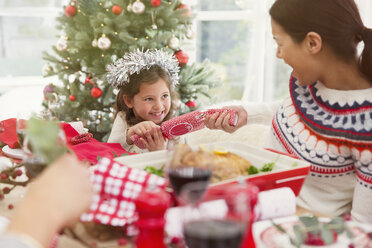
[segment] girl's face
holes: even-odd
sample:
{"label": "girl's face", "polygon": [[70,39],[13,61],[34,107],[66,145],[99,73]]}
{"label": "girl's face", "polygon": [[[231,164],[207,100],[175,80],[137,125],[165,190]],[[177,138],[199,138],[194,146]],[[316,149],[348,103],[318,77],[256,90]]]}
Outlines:
{"label": "girl's face", "polygon": [[296,43],[290,36],[279,24],[273,20],[271,21],[272,31],[273,37],[276,42],[278,46],[276,55],[279,59],[283,59],[285,63],[289,65],[293,70],[292,75],[297,78],[298,82],[301,86],[309,85],[315,82],[319,79],[319,76],[316,62],[312,53],[311,53],[309,44],[311,45],[307,39],[300,43]]}
{"label": "girl's face", "polygon": [[142,119],[146,121],[152,121],[157,124],[161,123],[168,113],[170,109],[171,103],[170,91],[165,81],[160,77],[156,82],[152,84],[145,83],[141,83],[139,92],[132,98],[127,97],[129,96],[124,95],[124,100],[127,106],[132,109],[136,117]]}

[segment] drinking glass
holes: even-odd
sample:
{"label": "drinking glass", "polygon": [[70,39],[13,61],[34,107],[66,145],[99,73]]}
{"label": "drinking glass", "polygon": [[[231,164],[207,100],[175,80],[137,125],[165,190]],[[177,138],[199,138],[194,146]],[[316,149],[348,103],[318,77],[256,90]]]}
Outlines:
{"label": "drinking glass", "polygon": [[[221,205],[210,205],[209,208],[203,208],[204,204],[196,205],[192,205],[185,208],[183,224],[183,232],[184,240],[188,248],[221,248],[225,247],[234,248],[239,248],[241,244],[249,226],[250,216],[250,203],[249,196],[246,192],[230,191],[227,186],[226,191],[221,195],[222,199],[219,199],[223,202],[226,209],[219,207]],[[191,197],[191,203],[194,198],[193,196],[195,191],[199,186],[188,184],[183,189],[183,193]]]}
{"label": "drinking glass", "polygon": [[19,112],[17,113],[16,124],[16,129],[19,145],[20,143],[21,148],[23,148],[25,137],[26,136],[27,122],[33,115],[33,113],[28,111],[22,111],[24,112]]}
{"label": "drinking glass", "polygon": [[[165,170],[168,179],[173,190],[175,196],[178,201],[178,204],[185,205],[191,203],[191,201],[196,204],[201,199],[209,184],[213,168],[213,161],[214,157],[213,153],[209,153],[204,151],[191,151],[187,145],[183,144],[173,146],[168,144],[167,159]],[[192,195],[185,193],[182,198],[181,193],[184,186],[192,182],[196,182],[198,183],[188,187],[194,187],[195,192]]]}

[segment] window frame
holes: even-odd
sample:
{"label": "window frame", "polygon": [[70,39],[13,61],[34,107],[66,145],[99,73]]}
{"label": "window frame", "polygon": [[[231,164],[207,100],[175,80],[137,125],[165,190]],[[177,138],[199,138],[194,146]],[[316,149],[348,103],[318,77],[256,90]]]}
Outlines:
{"label": "window frame", "polygon": [[[247,61],[247,69],[246,71],[247,75],[256,75],[252,77],[247,76],[244,83],[244,92],[241,100],[246,101],[253,101],[262,102],[264,99],[264,62],[265,46],[264,44],[266,39],[265,35],[267,23],[267,0],[255,0],[252,9],[232,10],[223,11],[219,10],[218,11],[210,10],[204,11],[197,9],[196,17],[192,27],[198,34],[200,31],[202,22],[235,21],[253,21],[253,38],[252,42],[254,55],[249,56],[249,61]],[[199,45],[199,39],[194,39],[193,44],[194,49],[192,57],[193,59],[198,58],[200,51],[198,51]]]}

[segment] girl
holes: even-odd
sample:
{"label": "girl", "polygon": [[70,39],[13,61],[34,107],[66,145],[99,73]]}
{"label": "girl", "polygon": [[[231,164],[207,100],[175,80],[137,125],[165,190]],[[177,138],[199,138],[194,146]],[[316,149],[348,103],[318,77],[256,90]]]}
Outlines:
{"label": "girl", "polygon": [[[290,81],[290,96],[277,106],[258,105],[249,104],[245,106],[235,107],[239,115],[239,122],[236,127],[228,125],[228,117],[225,113],[219,117],[213,116],[205,121],[208,128],[219,128],[231,133],[243,125],[258,120],[264,120],[265,112],[272,122],[272,132],[266,145],[277,150],[293,154],[311,163],[311,169],[298,199],[298,205],[316,211],[332,216],[342,215],[350,211],[354,220],[362,222],[372,223],[372,51],[372,29],[365,28],[354,0],[276,0],[270,10],[273,37],[278,45],[276,55],[294,69]],[[364,48],[360,58],[357,52],[357,45],[363,41]]]}
{"label": "girl", "polygon": [[[176,58],[162,50],[144,51],[138,50],[125,55],[122,59],[119,59],[115,64],[108,66],[108,80],[115,88],[119,90],[116,101],[116,115],[110,136],[108,142],[121,144],[123,148],[130,152],[139,153],[165,149],[166,142],[160,130],[160,124],[164,121],[169,119],[173,116],[174,104],[171,100],[171,96],[175,86],[178,82],[178,73],[179,71],[178,62]],[[147,149],[141,149],[134,145],[130,137],[135,134],[142,136],[141,140]]]}

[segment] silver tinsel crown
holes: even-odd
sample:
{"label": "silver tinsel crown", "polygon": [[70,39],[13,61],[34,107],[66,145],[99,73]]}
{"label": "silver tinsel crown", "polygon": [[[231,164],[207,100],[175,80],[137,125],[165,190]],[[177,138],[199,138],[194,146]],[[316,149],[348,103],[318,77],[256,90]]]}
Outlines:
{"label": "silver tinsel crown", "polygon": [[129,77],[135,73],[139,74],[142,70],[146,69],[147,70],[154,65],[157,65],[169,72],[172,86],[178,85],[179,75],[179,71],[178,60],[172,55],[162,50],[154,49],[156,50],[147,50],[144,52],[138,49],[134,51],[126,54],[125,53],[124,57],[119,59],[113,64],[108,65],[106,69],[108,73],[107,76],[108,83],[110,83],[114,88],[118,89],[122,86],[129,83]]}

